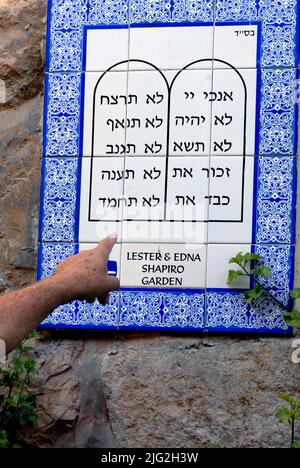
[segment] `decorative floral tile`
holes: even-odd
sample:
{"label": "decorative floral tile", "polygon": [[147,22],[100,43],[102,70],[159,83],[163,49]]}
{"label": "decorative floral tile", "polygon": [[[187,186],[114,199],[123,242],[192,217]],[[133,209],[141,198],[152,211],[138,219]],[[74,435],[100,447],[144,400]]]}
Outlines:
{"label": "decorative floral tile", "polygon": [[79,160],[76,158],[68,158],[44,158],[42,164],[42,182],[41,187],[40,210],[39,240],[43,242],[75,242],[77,237],[79,205]]}
{"label": "decorative floral tile", "polygon": [[122,291],[121,295],[119,329],[143,330],[186,331],[203,331],[205,322],[205,295],[204,291],[186,290],[179,291],[169,290],[132,290],[128,289]]}
{"label": "decorative floral tile", "polygon": [[283,69],[262,69],[260,77],[260,93],[259,126],[259,154],[264,155],[293,155],[297,153],[298,123],[297,85],[299,76],[297,69]]}
{"label": "decorative floral tile", "polygon": [[44,139],[43,154],[49,156],[78,156],[80,143],[80,118],[81,114],[82,76],[80,73],[54,73],[45,75],[45,98],[44,121]]}
{"label": "decorative floral tile", "polygon": [[46,66],[48,71],[80,71],[84,69],[83,67],[85,58],[83,52],[85,45],[85,27],[99,26],[104,28],[109,26],[112,27],[119,26],[123,27],[129,26],[129,0],[48,0],[48,35],[47,62]]}
{"label": "decorative floral tile", "polygon": [[297,157],[261,157],[256,159],[257,163],[256,185],[257,189],[253,223],[255,227],[255,243],[260,244],[295,244],[296,205],[297,163]]}

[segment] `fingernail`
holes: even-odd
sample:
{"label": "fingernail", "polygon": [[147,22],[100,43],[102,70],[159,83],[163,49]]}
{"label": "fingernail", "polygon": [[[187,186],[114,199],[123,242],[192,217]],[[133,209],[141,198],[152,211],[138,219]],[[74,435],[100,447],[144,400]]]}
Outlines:
{"label": "fingernail", "polygon": [[113,233],[108,236],[108,237],[112,239],[115,239],[116,240],[118,236],[117,233]]}

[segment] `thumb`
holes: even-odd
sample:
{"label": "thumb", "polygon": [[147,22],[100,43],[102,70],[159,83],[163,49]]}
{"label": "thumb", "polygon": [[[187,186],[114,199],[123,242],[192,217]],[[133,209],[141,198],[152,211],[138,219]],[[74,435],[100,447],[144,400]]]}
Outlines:
{"label": "thumb", "polygon": [[101,252],[105,259],[106,260],[108,261],[109,257],[110,254],[114,246],[117,241],[117,234],[115,233],[113,233],[101,241],[96,248]]}

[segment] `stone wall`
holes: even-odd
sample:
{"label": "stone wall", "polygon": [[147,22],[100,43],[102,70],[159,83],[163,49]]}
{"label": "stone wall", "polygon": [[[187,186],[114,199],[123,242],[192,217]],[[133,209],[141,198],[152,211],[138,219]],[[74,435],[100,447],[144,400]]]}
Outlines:
{"label": "stone wall", "polygon": [[[45,334],[36,346],[39,372],[32,383],[38,401],[39,423],[36,439],[42,447],[225,447],[289,446],[289,432],[274,419],[279,392],[287,391],[299,396],[300,368],[290,363],[291,339],[242,336],[213,336],[174,334],[130,334],[57,332]],[[31,283],[35,278],[42,128],[44,35],[45,29],[45,0],[0,0],[0,79],[4,80],[7,93],[6,102],[0,105],[0,290],[4,291]]]}

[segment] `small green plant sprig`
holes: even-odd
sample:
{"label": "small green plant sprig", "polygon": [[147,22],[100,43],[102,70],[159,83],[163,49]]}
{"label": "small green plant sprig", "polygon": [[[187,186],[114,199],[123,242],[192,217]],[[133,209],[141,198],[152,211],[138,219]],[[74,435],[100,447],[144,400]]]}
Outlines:
{"label": "small green plant sprig", "polygon": [[36,367],[35,360],[31,354],[33,348],[28,345],[28,340],[39,337],[38,333],[34,331],[28,337],[25,341],[17,346],[8,364],[0,368],[0,448],[24,448],[33,445],[23,438],[23,434],[25,430],[30,430],[35,428],[37,423],[37,418],[35,404],[35,398],[28,390],[31,376],[36,372]]}
{"label": "small green plant sprig", "polygon": [[[233,270],[234,269],[229,270],[227,284],[232,285],[240,276],[246,276],[253,280],[254,284],[254,287],[244,292],[245,299],[247,303],[252,304],[254,300],[258,300],[265,294],[284,311],[284,320],[290,327],[300,328],[300,312],[289,306],[288,307],[279,300],[266,288],[263,285],[260,278],[265,279],[269,278],[272,273],[271,269],[262,263],[263,259],[260,255],[252,253],[245,253],[239,252],[236,256],[230,259],[228,263],[237,265],[240,268]],[[300,289],[297,288],[290,292],[291,299],[295,300],[300,298]]]}
{"label": "small green plant sprig", "polygon": [[300,448],[300,443],[295,442],[295,435],[296,421],[300,419],[300,401],[294,398],[287,394],[280,395],[280,399],[288,403],[289,407],[282,406],[277,409],[276,416],[279,422],[288,425],[291,429],[291,448]]}
{"label": "small green plant sprig", "polygon": [[[284,321],[290,326],[296,328],[300,328],[300,312],[294,309],[294,301],[300,298],[300,289],[296,288],[289,293],[293,300],[292,305],[288,307],[279,300],[269,291],[265,288],[260,279],[268,279],[273,272],[270,268],[263,264],[263,259],[260,255],[252,253],[245,253],[239,252],[236,256],[230,259],[228,263],[237,265],[239,269],[229,270],[227,283],[231,286],[239,277],[244,276],[249,277],[254,283],[254,287],[244,292],[245,299],[247,303],[252,304],[254,300],[259,300],[265,294],[284,311]],[[290,405],[288,407],[282,406],[277,409],[276,416],[278,421],[289,426],[291,430],[291,448],[300,448],[300,443],[295,441],[295,433],[296,421],[300,419],[300,401],[287,394],[283,394],[279,397]]]}

